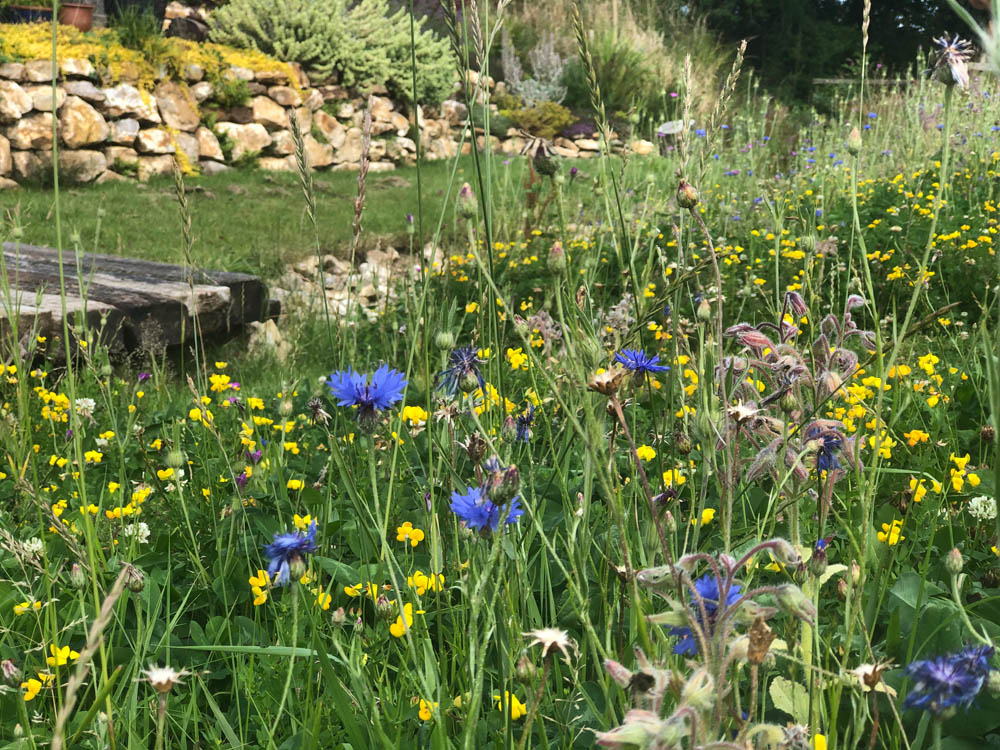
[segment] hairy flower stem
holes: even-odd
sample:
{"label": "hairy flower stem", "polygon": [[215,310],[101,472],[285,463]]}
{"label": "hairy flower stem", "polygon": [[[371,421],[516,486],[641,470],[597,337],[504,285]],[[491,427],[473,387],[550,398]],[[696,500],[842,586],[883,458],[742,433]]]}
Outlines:
{"label": "hairy flower stem", "polygon": [[163,692],[158,695],[158,702],[157,725],[155,743],[155,750],[163,750],[164,744],[164,734],[167,704],[167,693]]}
{"label": "hairy flower stem", "polygon": [[629,445],[632,458],[638,472],[642,486],[648,501],[656,530],[659,537],[664,558],[669,566],[673,569],[673,560],[661,522],[656,509],[655,502],[648,480],[637,452],[637,448],[629,430],[619,401],[616,395],[611,395],[609,400]]}
{"label": "hairy flower stem", "polygon": [[298,580],[291,581],[292,593],[292,642],[288,668],[280,702],[273,722],[269,730],[268,743],[269,747],[276,748],[274,737],[278,724],[281,718],[290,692],[295,660],[295,654],[297,645],[299,604]]}
{"label": "hairy flower stem", "polygon": [[529,711],[519,740],[517,746],[517,750],[523,750],[527,741],[530,736],[534,720],[538,712],[539,706],[551,667],[551,655],[547,655],[544,659],[543,670],[540,681],[533,697]]}

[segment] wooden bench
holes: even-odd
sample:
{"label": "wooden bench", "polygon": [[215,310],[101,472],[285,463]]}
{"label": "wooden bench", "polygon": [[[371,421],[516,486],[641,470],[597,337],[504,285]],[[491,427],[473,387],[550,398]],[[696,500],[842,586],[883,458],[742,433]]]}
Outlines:
{"label": "wooden bench", "polygon": [[[189,270],[177,265],[105,255],[64,251],[63,262],[67,310],[71,324],[79,325],[82,312],[91,331],[102,330],[102,341],[116,351],[142,349],[154,352],[192,340],[195,312],[203,335],[217,340],[253,321],[263,320],[270,312],[266,286],[257,278],[248,274],[192,269],[189,281]],[[60,292],[58,252],[51,248],[4,242],[0,259],[0,332],[7,344],[15,314],[19,339],[36,328],[39,336],[61,336],[63,307]]]}

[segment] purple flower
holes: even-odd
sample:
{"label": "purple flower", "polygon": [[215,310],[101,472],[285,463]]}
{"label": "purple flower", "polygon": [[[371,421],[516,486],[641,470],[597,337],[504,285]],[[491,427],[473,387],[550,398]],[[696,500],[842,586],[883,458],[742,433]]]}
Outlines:
{"label": "purple flower", "polygon": [[243,490],[247,484],[248,478],[246,471],[242,471],[235,479],[235,483],[239,490]]}
{"label": "purple flower", "polygon": [[615,355],[615,360],[629,370],[637,374],[661,372],[670,370],[670,366],[659,365],[659,355],[648,356],[643,350],[631,349],[625,349]]}
{"label": "purple flower", "polygon": [[151,377],[150,373],[146,372],[140,372],[138,375],[137,382],[142,383],[147,380]]}
{"label": "purple flower", "polygon": [[532,435],[532,428],[535,412],[534,404],[530,404],[527,410],[518,415],[516,421],[516,439],[524,442],[528,442]]}
{"label": "purple flower", "polygon": [[[711,630],[719,610],[720,592],[717,578],[711,574],[706,574],[693,583],[701,602],[692,594],[689,607],[707,639],[711,638]],[[671,627],[670,634],[681,638],[673,648],[675,654],[697,655],[698,649],[697,641],[689,627]],[[726,593],[725,608],[733,606],[741,597],[742,585],[730,580]],[[708,618],[708,622],[702,622],[702,604]]]}
{"label": "purple flower", "polygon": [[449,367],[436,375],[440,382],[438,387],[453,395],[459,389],[466,393],[470,393],[477,388],[485,389],[485,380],[478,367],[486,361],[478,357],[478,351],[474,345],[465,347],[458,347],[452,350],[449,357]]}
{"label": "purple flower", "polygon": [[349,366],[346,371],[334,372],[326,382],[339,406],[356,406],[358,410],[357,416],[359,421],[372,419],[377,412],[388,408],[400,399],[407,384],[404,374],[383,364],[374,372],[369,381],[367,376],[357,373]]}
{"label": "purple flower", "polygon": [[905,668],[907,675],[914,680],[915,685],[904,701],[903,708],[917,708],[930,711],[935,717],[942,717],[948,709],[958,706],[969,707],[980,691],[990,671],[988,660],[995,650],[990,646],[968,647],[957,653],[913,662]]}
{"label": "purple flower", "polygon": [[[452,500],[450,508],[469,529],[478,529],[491,532],[496,530],[500,523],[500,515],[501,507],[497,505],[490,499],[485,487],[476,487],[468,490],[463,494],[454,491],[451,496]],[[518,497],[514,497],[510,502],[505,524],[515,523],[524,512],[520,507]]]}
{"label": "purple flower", "polygon": [[275,534],[273,542],[265,547],[265,554],[269,559],[267,571],[274,585],[282,586],[290,582],[291,566],[302,562],[305,555],[316,551],[315,538],[317,525],[314,519],[305,534],[297,531],[283,534]]}

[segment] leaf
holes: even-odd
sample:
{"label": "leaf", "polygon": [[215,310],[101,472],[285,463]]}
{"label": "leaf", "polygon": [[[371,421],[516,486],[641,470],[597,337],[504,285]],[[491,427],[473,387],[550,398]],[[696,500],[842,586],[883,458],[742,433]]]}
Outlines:
{"label": "leaf", "polygon": [[821,587],[832,577],[847,570],[847,566],[843,564],[836,564],[832,565],[828,565],[826,569],[819,579],[819,586]]}
{"label": "leaf", "polygon": [[791,716],[795,722],[803,724],[808,723],[808,691],[804,686],[781,677],[777,677],[770,683],[769,692],[773,705],[779,710]]}

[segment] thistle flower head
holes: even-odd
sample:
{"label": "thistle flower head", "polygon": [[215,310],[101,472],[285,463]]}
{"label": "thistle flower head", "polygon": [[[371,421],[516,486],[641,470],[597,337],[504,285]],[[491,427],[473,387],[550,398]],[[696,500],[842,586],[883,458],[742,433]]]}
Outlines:
{"label": "thistle flower head", "polygon": [[968,63],[972,56],[973,50],[971,42],[961,39],[957,34],[950,38],[946,35],[933,40],[936,47],[933,51],[933,63],[932,74],[939,80],[949,86],[957,85],[961,88],[966,88],[969,82]]}

